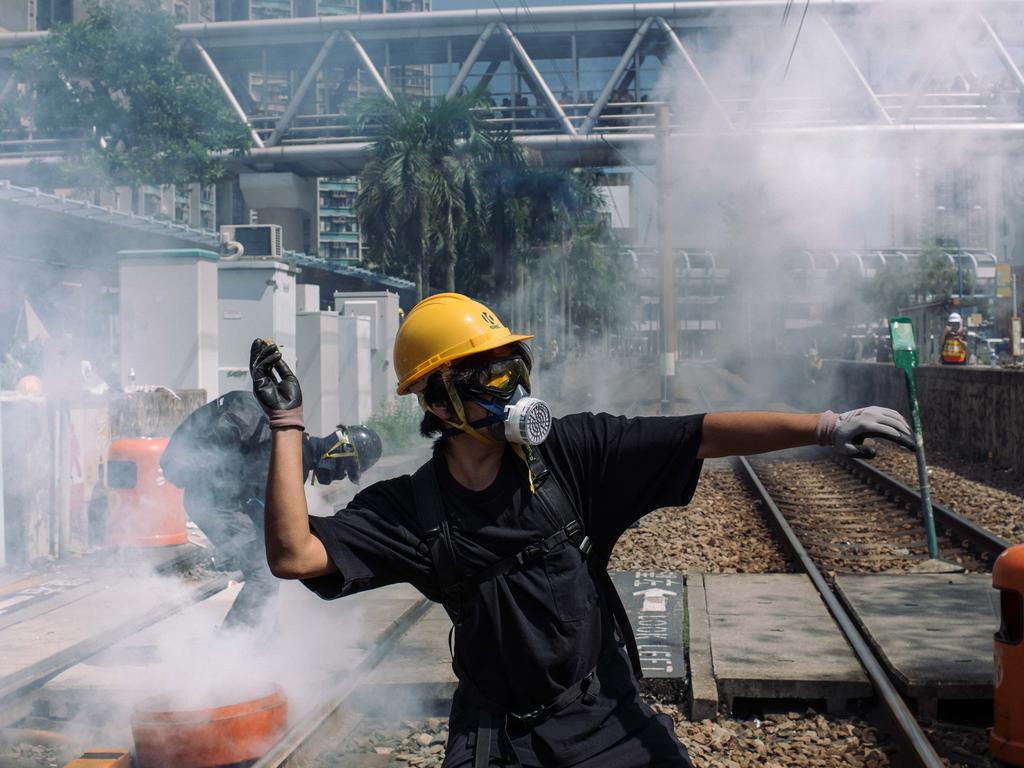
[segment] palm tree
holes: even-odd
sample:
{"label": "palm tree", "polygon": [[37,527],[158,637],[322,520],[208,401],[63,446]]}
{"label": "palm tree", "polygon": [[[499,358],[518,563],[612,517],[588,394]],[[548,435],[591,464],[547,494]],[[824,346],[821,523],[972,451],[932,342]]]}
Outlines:
{"label": "palm tree", "polygon": [[455,291],[455,270],[459,255],[470,244],[479,241],[487,211],[482,170],[490,164],[517,156],[508,134],[492,129],[486,122],[486,96],[480,90],[431,103],[400,97],[393,101],[380,101],[367,105],[356,116],[357,128],[376,136],[372,159],[363,170],[356,208],[371,257],[386,267],[397,266],[415,274],[418,298],[422,298],[428,289],[432,265],[440,258],[444,266],[446,290]]}

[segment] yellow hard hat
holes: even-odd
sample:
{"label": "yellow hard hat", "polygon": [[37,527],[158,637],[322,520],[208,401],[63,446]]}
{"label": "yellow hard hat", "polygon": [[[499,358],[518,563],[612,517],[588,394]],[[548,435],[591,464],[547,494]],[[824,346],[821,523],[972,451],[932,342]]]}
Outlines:
{"label": "yellow hard hat", "polygon": [[398,379],[397,394],[407,394],[415,383],[456,360],[516,342],[527,340],[534,336],[512,334],[488,307],[466,296],[455,293],[440,293],[422,300],[408,313],[397,334],[394,347],[394,362]]}

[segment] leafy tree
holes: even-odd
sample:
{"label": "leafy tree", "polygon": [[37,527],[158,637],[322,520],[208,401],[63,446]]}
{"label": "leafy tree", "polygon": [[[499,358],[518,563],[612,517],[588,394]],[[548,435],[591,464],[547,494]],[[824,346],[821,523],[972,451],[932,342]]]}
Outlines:
{"label": "leafy tree", "polygon": [[432,103],[402,99],[369,103],[356,116],[357,129],[375,137],[374,156],[363,172],[356,207],[371,262],[415,279],[421,297],[435,279],[442,277],[447,290],[459,289],[488,301],[511,326],[571,337],[577,324],[596,334],[619,326],[627,314],[629,279],[621,248],[612,238],[596,176],[587,172],[533,168],[508,134],[486,122],[489,100],[479,91]]}
{"label": "leafy tree", "polygon": [[432,103],[403,97],[367,103],[356,115],[357,128],[375,136],[374,155],[361,174],[356,210],[371,258],[384,267],[396,267],[415,276],[418,297],[422,297],[429,283],[432,264],[443,263],[446,289],[454,291],[457,262],[470,244],[479,243],[487,211],[486,194],[483,185],[483,168],[501,160],[514,160],[517,154],[507,133],[492,130],[480,111],[486,103],[483,92],[475,91]]}
{"label": "leafy tree", "polygon": [[[890,315],[907,305],[939,299],[943,300],[951,298],[959,290],[957,269],[947,256],[951,249],[932,246],[920,252],[917,258],[910,261],[896,260],[889,262],[877,271],[873,279],[865,283],[864,290],[865,300],[876,308],[879,315]],[[973,293],[973,272],[963,272],[963,290],[966,295]]]}
{"label": "leafy tree", "polygon": [[214,153],[247,151],[251,143],[248,130],[231,110],[214,82],[207,76],[187,71],[176,54],[177,37],[173,18],[161,9],[159,0],[86,0],[87,17],[81,23],[56,25],[45,39],[19,53],[15,59],[16,70],[32,87],[27,109],[34,129],[40,135],[73,140],[65,161],[48,182],[79,186],[94,184],[96,172],[104,172],[114,184],[212,183],[223,174],[222,162]]}

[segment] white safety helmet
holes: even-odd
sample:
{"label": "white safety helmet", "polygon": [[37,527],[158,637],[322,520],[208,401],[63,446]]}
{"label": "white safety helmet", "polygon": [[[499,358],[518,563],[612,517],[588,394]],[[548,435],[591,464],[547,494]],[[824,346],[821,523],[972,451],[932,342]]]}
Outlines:
{"label": "white safety helmet", "polygon": [[960,314],[956,312],[953,312],[948,315],[947,322],[950,325],[958,325],[962,324],[962,318]]}

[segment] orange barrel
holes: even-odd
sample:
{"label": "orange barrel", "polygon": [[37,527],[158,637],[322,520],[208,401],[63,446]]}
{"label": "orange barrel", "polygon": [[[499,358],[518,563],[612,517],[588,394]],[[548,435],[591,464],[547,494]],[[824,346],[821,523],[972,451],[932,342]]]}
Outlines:
{"label": "orange barrel", "polygon": [[210,768],[235,764],[260,758],[283,737],[287,723],[287,699],[279,688],[275,686],[265,695],[229,704],[199,709],[172,709],[169,697],[158,697],[146,700],[136,706],[132,718],[132,728],[138,768]]}
{"label": "orange barrel", "polygon": [[1024,543],[1007,548],[997,559],[993,569],[993,587],[1000,591],[1001,624],[994,641],[994,725],[990,738],[990,751],[992,756],[1005,763],[1016,766],[1024,766],[1024,641],[1024,547]]}
{"label": "orange barrel", "polygon": [[117,440],[111,445],[107,470],[107,512],[105,528],[105,542],[108,547],[157,547],[181,544],[187,542],[186,519],[182,491],[165,479],[159,464],[169,438],[125,438]]}

